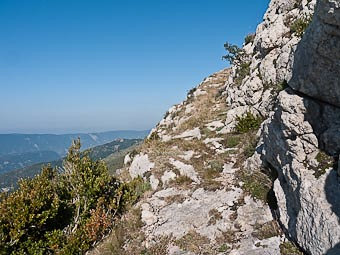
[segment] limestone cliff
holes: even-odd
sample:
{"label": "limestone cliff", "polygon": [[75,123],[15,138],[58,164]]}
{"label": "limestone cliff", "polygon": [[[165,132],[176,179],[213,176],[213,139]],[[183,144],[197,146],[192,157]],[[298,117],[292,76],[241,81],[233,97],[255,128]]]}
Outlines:
{"label": "limestone cliff", "polygon": [[309,254],[339,254],[340,232],[339,224],[340,210],[340,184],[336,171],[340,148],[340,95],[340,1],[328,0],[317,1],[315,13],[312,23],[299,44],[294,58],[292,79],[288,83],[291,88],[280,93],[273,113],[263,131],[264,143],[263,158],[278,171],[279,177],[275,182],[274,189],[278,199],[279,209],[279,218],[289,235]]}
{"label": "limestone cliff", "polygon": [[[108,249],[107,243],[111,244],[110,249],[119,254],[273,254],[340,254],[338,248],[340,241],[340,187],[337,171],[340,148],[340,0],[272,0],[262,22],[257,28],[254,38],[243,47],[243,62],[211,75],[189,93],[185,101],[169,109],[164,118],[150,134],[138,151],[126,157],[126,167],[119,172],[123,179],[140,176],[150,183],[151,189],[134,209],[134,213],[128,213],[122,221],[125,227],[123,233],[116,230],[99,251],[103,254]],[[304,30],[312,18],[308,30]]]}

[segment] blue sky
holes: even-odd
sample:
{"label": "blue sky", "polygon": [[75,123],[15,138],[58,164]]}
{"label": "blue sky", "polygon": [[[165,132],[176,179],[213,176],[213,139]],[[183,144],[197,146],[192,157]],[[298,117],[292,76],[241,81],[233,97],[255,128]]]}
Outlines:
{"label": "blue sky", "polygon": [[246,34],[254,32],[268,5],[270,0],[98,0],[0,0],[0,13],[0,133],[47,133],[86,132],[123,129],[149,129],[159,121],[170,106],[183,100],[188,90],[197,85],[204,77],[229,65],[220,59],[224,52],[223,45],[225,41],[241,44]]}

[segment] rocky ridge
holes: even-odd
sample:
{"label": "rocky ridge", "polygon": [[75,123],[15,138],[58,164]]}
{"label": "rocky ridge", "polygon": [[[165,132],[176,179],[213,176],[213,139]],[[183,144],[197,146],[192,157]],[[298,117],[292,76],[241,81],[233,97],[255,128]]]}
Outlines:
{"label": "rocky ridge", "polygon": [[[140,210],[141,228],[137,231],[139,238],[137,243],[131,240],[125,242],[124,250],[118,252],[129,254],[259,254],[280,254],[280,249],[287,244],[293,250],[294,246],[287,240],[273,216],[270,208],[264,201],[263,195],[270,189],[271,182],[263,173],[260,180],[268,183],[259,184],[259,198],[255,198],[244,186],[250,186],[249,177],[242,174],[242,163],[246,156],[244,145],[253,146],[257,136],[257,129],[244,134],[226,133],[223,130],[228,108],[225,102],[226,98],[225,90],[227,81],[231,73],[228,68],[212,75],[204,80],[200,85],[189,92],[187,100],[171,108],[165,117],[151,133],[148,138],[133,158],[128,154],[125,161],[128,167],[121,170],[121,175],[134,177],[141,176],[149,182],[151,189],[137,206]],[[109,249],[100,247],[98,254],[110,253]],[[263,192],[261,186],[266,186]],[[142,248],[139,242],[143,242]]]}
{"label": "rocky ridge", "polygon": [[[272,0],[262,22],[257,28],[255,36],[242,48],[246,55],[242,63],[216,73],[207,78],[197,87],[190,91],[185,101],[170,108],[164,118],[151,133],[139,150],[125,159],[126,167],[120,171],[122,178],[127,178],[140,176],[150,183],[151,189],[134,209],[139,212],[125,217],[125,223],[140,218],[140,225],[121,242],[123,246],[119,254],[280,254],[339,254],[340,232],[339,228],[340,206],[340,186],[337,173],[337,165],[340,151],[339,64],[340,0]],[[312,21],[306,32],[298,30],[309,22],[315,11]],[[105,254],[106,250],[102,247],[101,254]]]}

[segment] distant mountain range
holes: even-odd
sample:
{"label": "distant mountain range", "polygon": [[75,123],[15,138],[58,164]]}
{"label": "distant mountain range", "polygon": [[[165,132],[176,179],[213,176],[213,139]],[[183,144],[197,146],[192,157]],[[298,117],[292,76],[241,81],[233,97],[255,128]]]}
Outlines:
{"label": "distant mountain range", "polygon": [[55,134],[0,134],[0,174],[9,173],[14,170],[29,167],[36,164],[55,161],[65,156],[73,140],[79,137],[81,140],[83,150],[108,143],[118,139],[143,139],[149,132],[148,130],[142,131],[136,131],[130,130],[128,131],[115,131],[96,133],[88,133],[53,135]]}
{"label": "distant mountain range", "polygon": [[22,168],[28,166],[38,163],[43,162],[48,162],[56,160],[60,158],[60,156],[58,153],[51,151],[40,151],[38,152],[29,152],[21,153],[9,154],[0,156],[0,174],[4,173],[9,172],[14,169]]}
{"label": "distant mountain range", "polygon": [[[93,160],[98,160],[102,159],[108,164],[109,170],[112,173],[123,164],[123,159],[126,153],[130,151],[142,141],[142,139],[116,139],[115,141],[102,145],[97,146],[86,150],[89,154],[89,157]],[[31,164],[11,171],[0,173],[0,189],[9,187],[13,186],[15,187],[19,179],[24,178],[29,178],[34,176],[39,173],[44,165],[51,164],[52,167],[62,167],[63,159],[59,157],[54,160],[46,161],[35,164]],[[37,153],[29,154],[31,153],[25,153],[21,155],[27,155],[28,159],[30,155],[34,158]],[[53,157],[53,153],[49,156]]]}
{"label": "distant mountain range", "polygon": [[92,147],[104,144],[120,138],[129,139],[143,139],[149,132],[149,130],[137,131],[130,130],[126,131],[113,131],[97,133],[61,134],[63,135],[45,134],[0,134],[0,156],[11,154],[20,154],[30,152],[55,152],[61,157],[65,156],[69,147],[70,147],[72,140],[79,138],[81,139],[82,149],[86,149]]}

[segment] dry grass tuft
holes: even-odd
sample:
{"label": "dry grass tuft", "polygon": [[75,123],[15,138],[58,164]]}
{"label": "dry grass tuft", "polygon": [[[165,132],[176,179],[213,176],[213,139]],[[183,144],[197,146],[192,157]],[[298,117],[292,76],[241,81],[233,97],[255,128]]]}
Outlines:
{"label": "dry grass tuft", "polygon": [[273,220],[264,224],[258,224],[254,226],[255,230],[255,231],[252,235],[260,240],[267,239],[275,236],[279,236],[281,232],[280,228],[277,222]]}
{"label": "dry grass tuft", "polygon": [[[91,255],[140,255],[143,249],[140,244],[144,241],[144,235],[141,231],[143,224],[141,220],[141,213],[140,209],[132,209],[120,219],[116,222],[111,234],[104,242],[88,254]],[[126,249],[122,248],[126,245]]]}
{"label": "dry grass tuft", "polygon": [[211,254],[210,241],[209,239],[192,230],[180,239],[175,241],[175,244],[179,246],[182,250],[192,252],[196,254]]}

